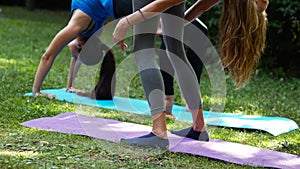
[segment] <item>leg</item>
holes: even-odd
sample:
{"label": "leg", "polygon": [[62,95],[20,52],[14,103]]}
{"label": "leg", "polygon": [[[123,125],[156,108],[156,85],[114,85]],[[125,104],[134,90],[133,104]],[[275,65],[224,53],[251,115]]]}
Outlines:
{"label": "leg", "polygon": [[175,73],[173,68],[170,62],[166,52],[166,48],[164,42],[162,41],[158,55],[159,55],[159,59],[160,69],[163,79],[165,92],[165,98],[166,112],[166,116],[170,118],[176,118],[172,113],[172,109],[174,101],[174,79],[173,77]]}
{"label": "leg", "polygon": [[[191,110],[193,118],[193,127],[192,125],[193,132],[201,133],[202,131],[205,132],[206,128],[205,122],[204,120],[202,106],[202,102],[200,94],[199,85],[197,82],[195,74],[193,70],[186,57],[183,46],[182,42],[183,38],[183,24],[182,20],[176,19],[168,19],[168,17],[163,14],[162,18],[163,24],[163,31],[165,35],[169,35],[176,36],[177,39],[169,36],[164,36],[164,41],[165,41],[169,58],[174,68],[179,84],[180,89],[187,103]],[[184,4],[182,4],[169,9],[166,13],[172,14],[183,18]],[[192,137],[193,139],[208,140],[208,138],[196,137],[197,138]],[[187,132],[184,136],[189,136]],[[174,29],[175,26],[178,29]]]}
{"label": "leg", "polygon": [[[198,82],[199,84],[200,82],[200,78],[202,73],[203,65],[202,61],[200,60],[203,59],[205,57],[206,53],[206,51],[207,45],[202,43],[206,43],[204,41],[202,42],[201,40],[202,48],[202,54],[201,52],[199,57],[192,49],[187,46],[186,47],[186,53],[188,60],[192,67],[196,75]],[[200,30],[201,30],[206,37],[208,35],[208,31],[206,26],[199,20],[198,19],[194,20],[194,21],[190,23],[195,26]],[[194,42],[192,38],[192,42],[189,38],[188,40],[190,40],[190,43],[194,43],[196,44],[200,42],[198,41]],[[184,36],[185,38],[185,34],[184,32]],[[187,26],[189,26],[188,24]]]}
{"label": "leg", "polygon": [[[134,26],[134,47],[135,57],[138,67],[140,74],[142,85],[148,102],[150,106],[153,124],[152,128],[152,132],[148,135],[130,139],[123,139],[122,142],[126,142],[130,144],[165,148],[168,146],[167,132],[165,116],[164,101],[164,89],[161,75],[158,66],[156,62],[154,46],[155,34],[157,28],[159,17],[154,17]],[[134,11],[144,6],[153,1],[154,0],[133,0],[133,7]],[[154,32],[152,33],[142,33],[144,32]]]}
{"label": "leg", "polygon": [[[160,47],[159,56],[159,60],[162,76],[164,81],[165,91],[165,92],[166,115],[169,117],[174,118],[176,117],[172,114],[172,108],[174,101],[174,79],[173,77],[175,73],[173,68],[169,60],[166,52],[166,48],[164,42],[162,42]],[[185,46],[187,58],[193,69],[196,75],[198,83],[200,84],[200,77],[202,72],[203,66],[203,64],[200,58],[204,58],[204,56],[206,52],[205,47],[204,47],[202,51],[201,56],[199,56],[191,49],[187,46]],[[207,35],[207,28],[201,21],[197,19],[198,20],[194,20],[191,24],[199,29],[206,35]],[[190,40],[192,39],[186,39],[192,43],[197,43],[199,42],[194,42]],[[188,111],[190,111],[190,109],[186,106]],[[191,26],[190,24],[185,27],[187,27]],[[184,32],[184,36],[185,38],[185,34]]]}
{"label": "leg", "polygon": [[[190,42],[188,43],[196,44],[200,42],[201,42],[201,46],[198,46],[202,48],[202,53],[197,53],[200,55],[198,55],[187,45],[185,45],[186,53],[188,60],[192,67],[196,75],[198,83],[200,84],[200,78],[202,73],[203,65],[203,64],[201,60],[202,58],[203,60],[206,54],[206,50],[207,46],[205,41],[200,39],[197,40],[199,41],[194,41],[194,38],[187,38],[186,40]],[[186,30],[190,30],[189,29],[190,26],[195,26],[200,30],[202,31],[205,36],[207,36],[207,28],[200,20],[196,19],[188,25],[185,26]],[[187,33],[185,30],[184,37],[184,38],[188,37]],[[189,111],[191,111],[190,110],[186,104],[186,110]],[[195,29],[193,27],[191,28]]]}
{"label": "leg", "polygon": [[116,19],[126,16],[132,13],[133,11],[132,6],[133,8],[132,2],[134,0],[113,0],[113,6],[114,14]]}

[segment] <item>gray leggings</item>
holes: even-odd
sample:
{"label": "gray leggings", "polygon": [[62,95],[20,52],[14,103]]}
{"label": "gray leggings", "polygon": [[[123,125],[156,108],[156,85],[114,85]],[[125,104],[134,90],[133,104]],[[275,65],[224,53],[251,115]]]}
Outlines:
{"label": "gray leggings", "polygon": [[[142,83],[151,111],[152,115],[163,112],[165,111],[164,98],[164,89],[163,82],[159,67],[156,62],[156,58],[154,46],[155,42],[155,35],[158,25],[159,18],[161,17],[162,21],[163,34],[163,38],[166,45],[168,55],[176,74],[180,89],[190,109],[195,110],[201,108],[202,104],[199,85],[195,74],[185,54],[183,44],[183,24],[181,19],[172,19],[168,16],[163,14],[163,15],[154,17],[134,26],[134,53],[140,74]],[[173,15],[178,17],[183,18],[185,7],[184,3],[173,7],[164,12],[164,13]],[[136,11],[155,0],[133,0],[133,11]],[[167,69],[163,71],[169,72]]]}

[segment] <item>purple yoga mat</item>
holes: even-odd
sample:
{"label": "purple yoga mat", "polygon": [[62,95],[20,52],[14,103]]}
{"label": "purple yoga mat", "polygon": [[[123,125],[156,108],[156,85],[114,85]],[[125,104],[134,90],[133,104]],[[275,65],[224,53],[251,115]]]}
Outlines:
{"label": "purple yoga mat", "polygon": [[[168,149],[172,152],[179,152],[212,158],[242,165],[247,165],[264,167],[292,169],[300,169],[300,156],[264,149],[246,145],[218,140],[211,140],[208,142],[201,142],[186,138],[179,137],[169,133],[170,148]],[[151,127],[142,125],[106,119],[91,117],[73,113],[65,113],[52,117],[35,119],[22,123],[23,126],[45,130],[82,135],[114,142],[120,142],[120,138],[131,138],[147,134],[151,131]]]}

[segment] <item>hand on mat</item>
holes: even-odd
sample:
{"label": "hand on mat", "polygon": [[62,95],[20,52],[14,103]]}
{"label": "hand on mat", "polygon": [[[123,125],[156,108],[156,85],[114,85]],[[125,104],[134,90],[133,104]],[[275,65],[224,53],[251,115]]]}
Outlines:
{"label": "hand on mat", "polygon": [[68,88],[67,87],[66,92],[73,93],[77,94],[77,95],[91,98],[94,98],[91,92],[86,92],[83,90],[76,89],[72,88]]}
{"label": "hand on mat", "polygon": [[67,87],[66,92],[73,93],[77,93],[79,90],[80,92],[80,90],[72,88],[68,88]]}
{"label": "hand on mat", "polygon": [[57,96],[52,94],[42,93],[38,92],[33,95],[38,96],[46,97],[52,99],[57,99]]}

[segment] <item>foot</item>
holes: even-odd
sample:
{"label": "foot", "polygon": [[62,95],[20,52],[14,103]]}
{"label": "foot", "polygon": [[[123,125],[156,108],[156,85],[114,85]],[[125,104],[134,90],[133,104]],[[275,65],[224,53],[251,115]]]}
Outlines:
{"label": "foot", "polygon": [[207,131],[196,131],[192,128],[194,127],[190,127],[185,129],[179,130],[171,130],[171,133],[179,136],[190,138],[195,140],[204,141],[209,141],[209,135]]}
{"label": "foot", "polygon": [[124,142],[129,144],[132,145],[142,146],[149,147],[157,148],[158,147],[162,149],[167,149],[169,144],[169,140],[167,139],[162,138],[158,136],[151,132],[149,134],[139,137],[127,139],[121,139],[121,142]]}

